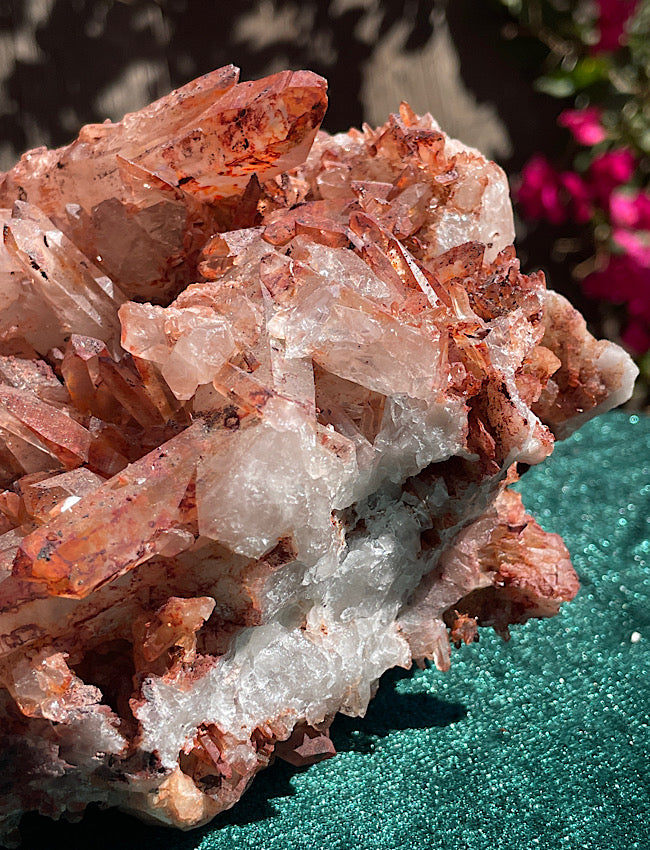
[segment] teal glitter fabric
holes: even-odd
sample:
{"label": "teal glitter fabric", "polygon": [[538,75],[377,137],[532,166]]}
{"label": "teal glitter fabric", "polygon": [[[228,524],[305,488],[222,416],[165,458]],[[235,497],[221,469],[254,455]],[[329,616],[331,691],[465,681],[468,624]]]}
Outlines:
{"label": "teal glitter fabric", "polygon": [[338,718],[331,729],[338,757],[301,771],[279,762],[260,775],[239,805],[201,830],[186,834],[144,825],[116,812],[90,812],[80,825],[56,824],[30,815],[23,824],[24,847],[147,850],[308,850],[564,850],[648,850],[650,846],[650,682],[650,419],[617,412],[597,419],[556,449],[550,460],[528,472],[520,484],[527,508],[544,527],[564,536],[583,586],[577,598],[554,619],[514,627],[509,644],[484,629],[479,643],[453,652],[451,671],[388,672],[365,719]]}

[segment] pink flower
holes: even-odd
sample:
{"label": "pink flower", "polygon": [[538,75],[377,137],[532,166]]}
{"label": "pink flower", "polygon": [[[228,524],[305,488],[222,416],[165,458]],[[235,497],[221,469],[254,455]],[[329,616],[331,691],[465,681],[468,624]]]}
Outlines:
{"label": "pink flower", "polygon": [[625,41],[624,37],[627,20],[635,13],[638,0],[598,0],[598,18],[599,40],[592,48],[592,53],[597,53],[617,50]]}
{"label": "pink flower", "polygon": [[610,216],[613,226],[618,227],[645,230],[650,230],[650,194],[647,190],[632,192],[619,190],[612,191],[609,206]]}
{"label": "pink flower", "polygon": [[592,212],[590,192],[588,187],[580,175],[574,172],[562,172],[559,176],[560,185],[562,189],[572,220],[578,223],[586,223],[591,217]]}
{"label": "pink flower", "polygon": [[559,175],[543,155],[534,155],[525,165],[522,170],[520,186],[517,192],[517,198],[525,217],[531,219],[545,219],[554,224],[561,224],[565,222],[567,217],[565,208],[560,195]]}
{"label": "pink flower", "polygon": [[603,141],[607,135],[601,123],[602,110],[597,107],[589,107],[581,110],[565,110],[559,115],[558,123],[569,130],[579,144],[587,146],[595,145]]}
{"label": "pink flower", "polygon": [[615,189],[629,181],[635,170],[636,160],[632,151],[626,148],[621,148],[600,155],[594,158],[589,169],[589,177],[594,195],[604,209],[608,209],[610,196]]}
{"label": "pink flower", "polygon": [[534,155],[522,170],[520,186],[517,192],[517,198],[524,217],[533,220],[546,220],[553,225],[560,225],[569,220],[585,224],[590,218],[592,213],[590,191],[588,186],[580,175],[574,172],[557,172],[543,155]]}
{"label": "pink flower", "polygon": [[622,335],[623,342],[640,355],[644,353],[650,349],[650,291],[641,291],[638,296],[631,300],[627,306],[630,319]]}
{"label": "pink flower", "polygon": [[623,342],[639,355],[650,349],[650,267],[639,263],[633,256],[622,254],[610,255],[606,267],[589,275],[582,281],[582,287],[586,295],[616,303],[626,304],[629,317],[629,321],[622,335]]}
{"label": "pink flower", "polygon": [[615,303],[624,303],[634,298],[637,292],[646,290],[650,296],[650,275],[632,259],[625,255],[614,254],[610,256],[605,267],[585,277],[581,284],[586,295]]}
{"label": "pink flower", "polygon": [[613,237],[615,241],[624,251],[627,255],[631,258],[640,266],[650,271],[650,234],[646,231],[641,231],[627,230],[622,228],[618,228],[613,230]]}

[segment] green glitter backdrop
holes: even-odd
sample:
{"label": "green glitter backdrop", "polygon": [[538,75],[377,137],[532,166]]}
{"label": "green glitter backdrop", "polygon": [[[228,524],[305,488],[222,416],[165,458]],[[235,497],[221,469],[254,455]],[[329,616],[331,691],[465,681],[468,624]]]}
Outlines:
{"label": "green glitter backdrop", "polygon": [[576,850],[648,850],[650,846],[650,682],[650,419],[616,412],[590,423],[556,450],[550,460],[528,472],[520,484],[527,508],[544,527],[564,536],[583,586],[577,598],[554,619],[514,627],[509,644],[483,629],[479,643],[454,651],[450,673],[389,671],[365,719],[338,718],[331,729],[338,757],[301,771],[279,762],[261,775],[239,805],[201,830],[185,833],[147,827],[118,812],[90,812],[80,825],[57,824],[31,815],[23,823],[24,848],[115,850],[308,850]]}

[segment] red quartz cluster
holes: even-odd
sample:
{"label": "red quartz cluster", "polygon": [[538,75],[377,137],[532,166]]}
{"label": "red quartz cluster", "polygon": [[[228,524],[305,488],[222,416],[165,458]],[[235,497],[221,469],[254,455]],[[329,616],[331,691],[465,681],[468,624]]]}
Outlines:
{"label": "red quartz cluster", "polygon": [[11,782],[0,803],[6,835],[29,808],[57,816],[96,801],[186,828],[235,803],[252,777],[275,753],[297,765],[334,753],[326,731],[336,710],[362,714],[383,670],[429,659],[448,668],[451,645],[475,640],[477,622],[507,635],[508,624],[554,614],[578,589],[561,539],[540,529],[508,488],[519,467],[544,460],[557,438],[629,395],[635,371],[620,348],[591,338],[580,315],[560,296],[546,291],[542,274],[522,275],[515,254],[508,186],[499,167],[444,134],[430,116],[419,117],[404,103],[384,126],[330,136],[318,130],[326,108],[326,82],[311,72],[284,72],[256,82],[238,83],[236,68],[226,66],[119,122],[89,126],[65,149],[30,151],[0,182],[4,234],[0,257],[0,741]]}

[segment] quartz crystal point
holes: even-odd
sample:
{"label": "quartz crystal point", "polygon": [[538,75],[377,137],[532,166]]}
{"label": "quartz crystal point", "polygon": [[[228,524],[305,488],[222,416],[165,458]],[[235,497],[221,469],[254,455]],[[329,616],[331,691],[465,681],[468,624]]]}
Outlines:
{"label": "quartz crystal point", "polygon": [[418,118],[406,104],[381,127],[331,136],[317,131],[326,107],[325,81],[310,72],[283,72],[257,82],[238,84],[236,68],[226,67],[194,82],[120,122],[86,127],[68,148],[30,151],[0,182],[4,235],[0,253],[0,748],[2,767],[0,814],[4,839],[10,842],[23,810],[76,817],[88,802],[120,807],[152,821],[189,829],[235,803],[258,771],[277,755],[299,766],[334,754],[327,730],[337,711],[362,716],[384,670],[430,661],[447,670],[452,647],[477,639],[477,626],[491,626],[507,638],[509,625],[555,614],[579,587],[561,538],[541,530],[509,488],[521,470],[548,457],[556,440],[629,396],[636,370],[622,349],[591,338],[581,317],[563,298],[546,290],[543,274],[522,275],[515,255],[508,185],[500,167],[443,134],[429,114]]}

